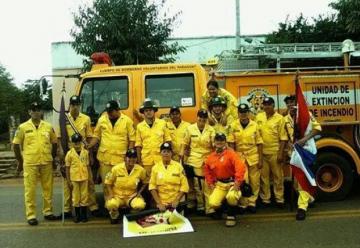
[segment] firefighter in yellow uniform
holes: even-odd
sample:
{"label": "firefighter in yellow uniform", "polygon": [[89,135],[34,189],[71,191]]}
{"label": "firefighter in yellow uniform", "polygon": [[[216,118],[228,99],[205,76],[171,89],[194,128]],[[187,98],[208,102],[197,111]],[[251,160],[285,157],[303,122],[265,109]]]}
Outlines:
{"label": "firefighter in yellow uniform", "polygon": [[151,173],[149,184],[149,189],[157,206],[161,211],[165,211],[167,207],[168,208],[175,208],[178,206],[179,202],[183,200],[184,195],[189,191],[189,187],[187,179],[183,168],[181,164],[173,160],[172,159],[172,148],[171,143],[166,142],[161,145],[160,149],[162,160],[153,166]]}
{"label": "firefighter in yellow uniform", "polygon": [[[202,108],[197,114],[197,122],[189,126],[186,130],[183,149],[183,162],[186,172],[186,174],[189,179],[190,191],[187,198],[190,200],[196,201],[196,206],[198,214],[210,214],[214,211],[208,206],[208,197],[210,192],[207,186],[204,182],[204,175],[203,168],[204,162],[213,149],[213,141],[215,136],[215,132],[214,128],[207,124],[208,116],[208,112]],[[188,208],[192,208],[192,204],[188,204]]]}
{"label": "firefighter in yellow uniform", "polygon": [[237,101],[235,97],[229,92],[222,88],[219,88],[218,82],[214,80],[210,80],[207,84],[207,91],[202,95],[201,100],[201,109],[211,110],[209,108],[209,106],[210,100],[218,96],[222,97],[225,101],[227,106],[226,112],[225,110],[226,115],[231,115],[235,120],[237,117]]}
{"label": "firefighter in yellow uniform", "polygon": [[258,113],[255,120],[259,126],[263,142],[263,165],[261,171],[260,196],[265,207],[270,204],[271,191],[270,193],[270,172],[273,176],[273,184],[276,203],[278,208],[284,208],[284,187],[283,164],[283,155],[285,143],[288,139],[284,127],[284,117],[274,110],[275,104],[274,99],[270,97],[265,97],[263,100],[263,108],[264,112]]}
{"label": "firefighter in yellow uniform", "polygon": [[82,143],[82,139],[81,135],[75,133],[71,136],[71,140],[74,146],[68,151],[65,158],[66,172],[66,178],[71,191],[72,199],[72,205],[75,210],[75,216],[74,221],[75,223],[88,221],[87,215],[88,197],[88,180],[90,168],[89,154],[87,150],[83,148]]}
{"label": "firefighter in yellow uniform", "polygon": [[169,112],[170,118],[171,120],[166,123],[166,126],[169,132],[171,138],[173,149],[173,160],[180,162],[180,156],[182,149],[183,141],[185,134],[186,128],[191,124],[181,119],[181,115],[180,108],[177,106],[172,106]]}
{"label": "firefighter in yellow uniform", "polygon": [[[120,112],[120,108],[117,101],[111,100],[106,105],[106,112],[99,119],[94,132],[94,137],[89,145],[89,148],[93,147],[96,143],[100,141],[100,143],[97,155],[100,165],[100,174],[103,184],[105,183],[106,174],[111,171],[112,167],[117,164],[124,162],[126,151],[130,148],[134,148],[135,136],[135,131],[132,120],[127,116]],[[104,196],[107,199],[107,190],[104,184]]]}
{"label": "firefighter in yellow uniform", "polygon": [[50,123],[41,120],[42,114],[41,107],[37,102],[31,104],[29,112],[31,119],[21,124],[18,129],[13,140],[15,157],[16,157],[18,164],[18,171],[24,170],[25,204],[25,209],[27,221],[29,225],[37,225],[38,223],[36,216],[36,186],[38,177],[40,177],[41,184],[43,192],[43,210],[42,212],[46,220],[58,220],[60,216],[54,216],[53,211],[52,199],[53,193],[53,168],[56,168],[55,164],[53,160],[56,155],[57,145],[57,139],[54,131]]}
{"label": "firefighter in yellow uniform", "polygon": [[[66,128],[68,137],[68,148],[70,149],[74,146],[70,139],[75,132],[75,130],[80,134],[83,139],[83,142],[90,142],[93,136],[93,133],[91,127],[91,122],[89,116],[81,113],[80,114],[81,100],[79,96],[73,95],[70,99],[69,105],[70,107],[68,117],[69,119],[66,124]],[[95,186],[92,173],[89,166],[88,187],[88,205],[89,209],[94,216],[98,216],[98,205],[96,201]],[[72,218],[71,203],[71,195],[70,188],[68,182],[64,180],[64,218]],[[64,157],[63,151],[59,145],[61,157]],[[58,132],[59,140],[60,138],[60,132]]]}
{"label": "firefighter in yellow uniform", "polygon": [[230,145],[237,153],[240,157],[242,161],[246,164],[248,173],[248,178],[250,185],[252,189],[253,195],[247,199],[246,205],[248,210],[252,213],[256,213],[256,203],[260,189],[260,173],[262,166],[263,162],[262,155],[262,150],[263,142],[258,125],[250,119],[250,107],[246,104],[240,104],[238,108],[239,116],[239,120],[235,120],[230,127],[230,134],[228,138],[228,142]]}
{"label": "firefighter in yellow uniform", "polygon": [[155,163],[160,162],[161,160],[159,149],[162,143],[167,142],[171,142],[170,134],[166,126],[166,122],[162,120],[155,117],[155,113],[158,109],[151,99],[147,98],[144,102],[140,109],[140,113],[144,115],[144,120],[137,125],[136,134],[136,139],[135,146],[137,150],[138,161],[145,169],[147,173],[147,178],[151,177],[150,176],[151,170]]}
{"label": "firefighter in yellow uniform", "polygon": [[209,103],[209,124],[214,128],[216,133],[224,133],[227,137],[229,133],[230,124],[236,119],[233,116],[228,113],[226,113],[227,105],[223,97],[219,96],[215,96],[217,97],[212,98]]}
{"label": "firefighter in yellow uniform", "polygon": [[132,148],[127,151],[126,156],[125,162],[115,165],[110,172],[106,176],[105,184],[108,189],[109,194],[106,200],[105,207],[109,210],[110,220],[112,225],[118,223],[119,212],[119,208],[129,208],[132,210],[139,211],[145,208],[146,204],[144,200],[141,196],[141,192],[148,185],[144,183],[146,178],[146,173],[145,169],[136,163],[137,158],[137,154],[135,149]]}
{"label": "firefighter in yellow uniform", "polygon": [[[290,158],[292,151],[292,147],[294,139],[294,119],[296,115],[296,103],[295,96],[289,96],[287,99],[288,114],[285,117],[285,129],[287,133],[289,140],[289,144],[288,155]],[[308,193],[307,191],[303,190],[298,182],[295,182],[295,187],[299,194],[298,201],[298,208],[296,216],[296,220],[304,220],[306,217],[306,213],[309,203],[311,203],[315,200],[313,196]],[[312,131],[302,139],[295,142],[303,146],[307,143],[306,142],[321,132],[321,126],[311,114],[311,119]]]}

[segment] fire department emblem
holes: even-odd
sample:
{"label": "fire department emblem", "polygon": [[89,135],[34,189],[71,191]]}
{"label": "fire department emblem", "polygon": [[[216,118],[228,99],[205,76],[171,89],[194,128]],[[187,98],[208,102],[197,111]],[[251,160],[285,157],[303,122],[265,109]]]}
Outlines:
{"label": "fire department emblem", "polygon": [[247,100],[249,104],[250,109],[253,114],[255,114],[259,113],[262,109],[262,103],[264,98],[270,95],[269,92],[262,88],[254,88],[253,90],[249,91]]}

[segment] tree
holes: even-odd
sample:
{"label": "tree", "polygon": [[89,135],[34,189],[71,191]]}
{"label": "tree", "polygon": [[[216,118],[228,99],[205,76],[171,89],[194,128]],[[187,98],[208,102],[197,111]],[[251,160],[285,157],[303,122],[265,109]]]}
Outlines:
{"label": "tree", "polygon": [[71,31],[71,36],[74,38],[73,47],[77,53],[89,57],[94,52],[108,52],[115,64],[126,64],[166,62],[174,62],[173,56],[186,49],[176,43],[168,44],[167,41],[171,34],[179,13],[169,18],[163,9],[166,0],[162,0],[158,5],[149,2],[149,0],[94,0],[93,5],[91,6],[80,7],[74,15],[74,20],[75,26]]}
{"label": "tree", "polygon": [[353,34],[358,34],[357,38],[359,38],[360,30],[360,0],[337,0],[337,1],[330,3],[330,7],[331,7],[338,12],[338,18],[339,24],[341,24],[346,31]]}
{"label": "tree", "polygon": [[21,99],[21,92],[13,83],[13,78],[0,63],[0,133],[7,133],[8,129],[8,122],[11,115],[16,116],[21,113],[23,108],[22,104],[18,104],[18,100]]}
{"label": "tree", "polygon": [[302,14],[293,21],[285,20],[285,22],[279,23],[279,29],[268,35],[266,41],[268,43],[290,43],[313,42],[343,42],[345,39],[360,40],[360,27],[359,23],[360,13],[360,0],[338,0],[328,5],[336,11],[336,14],[326,15],[320,15],[310,20],[305,19]]}
{"label": "tree", "polygon": [[24,86],[22,90],[22,102],[24,106],[28,106],[32,103],[34,102],[38,102],[42,106],[43,110],[48,111],[52,110],[52,90],[48,90],[48,93],[46,99],[41,99],[40,94],[40,81],[38,80],[27,80],[24,84]]}

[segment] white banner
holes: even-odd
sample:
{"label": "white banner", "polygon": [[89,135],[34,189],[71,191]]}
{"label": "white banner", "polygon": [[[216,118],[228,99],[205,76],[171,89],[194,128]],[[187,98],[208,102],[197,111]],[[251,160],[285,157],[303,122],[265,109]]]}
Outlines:
{"label": "white banner", "polygon": [[189,220],[185,217],[180,214],[175,210],[172,212],[168,210],[167,211],[149,216],[136,221],[128,221],[124,215],[123,220],[123,238],[132,237],[147,236],[158,235],[179,233],[194,232],[194,230]]}

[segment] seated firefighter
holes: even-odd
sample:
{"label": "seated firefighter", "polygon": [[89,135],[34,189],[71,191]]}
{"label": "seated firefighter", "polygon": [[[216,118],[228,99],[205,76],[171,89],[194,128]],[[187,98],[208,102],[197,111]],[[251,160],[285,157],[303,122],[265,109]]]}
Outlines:
{"label": "seated firefighter", "polygon": [[[135,149],[131,148],[126,152],[125,158],[125,162],[115,165],[107,175],[106,174],[105,185],[109,193],[106,200],[105,206],[109,211],[110,218],[111,224],[115,224],[118,222],[119,212],[119,208],[130,208],[131,210],[138,211],[145,209],[146,204],[144,200],[141,196],[141,192],[145,189],[146,185],[144,182],[146,177],[146,173],[145,169],[136,163],[137,159],[137,153]],[[141,185],[139,190],[140,183]]]}
{"label": "seated firefighter", "polygon": [[216,214],[220,214],[219,210],[224,200],[226,199],[227,205],[227,217],[225,225],[231,227],[236,225],[236,221],[235,212],[239,201],[241,197],[241,192],[240,187],[243,182],[246,171],[246,167],[234,150],[226,146],[226,135],[222,133],[217,133],[215,136],[215,151],[209,155],[205,163],[204,171],[206,183],[211,190],[211,193],[209,197],[209,204],[212,209],[218,210]]}
{"label": "seated firefighter", "polygon": [[170,143],[166,142],[161,145],[160,150],[162,161],[155,164],[153,168],[152,168],[149,185],[149,189],[156,203],[157,208],[164,212],[167,208],[176,208],[185,195],[189,190],[188,182],[183,168],[181,164],[171,159],[172,157],[172,147]]}

